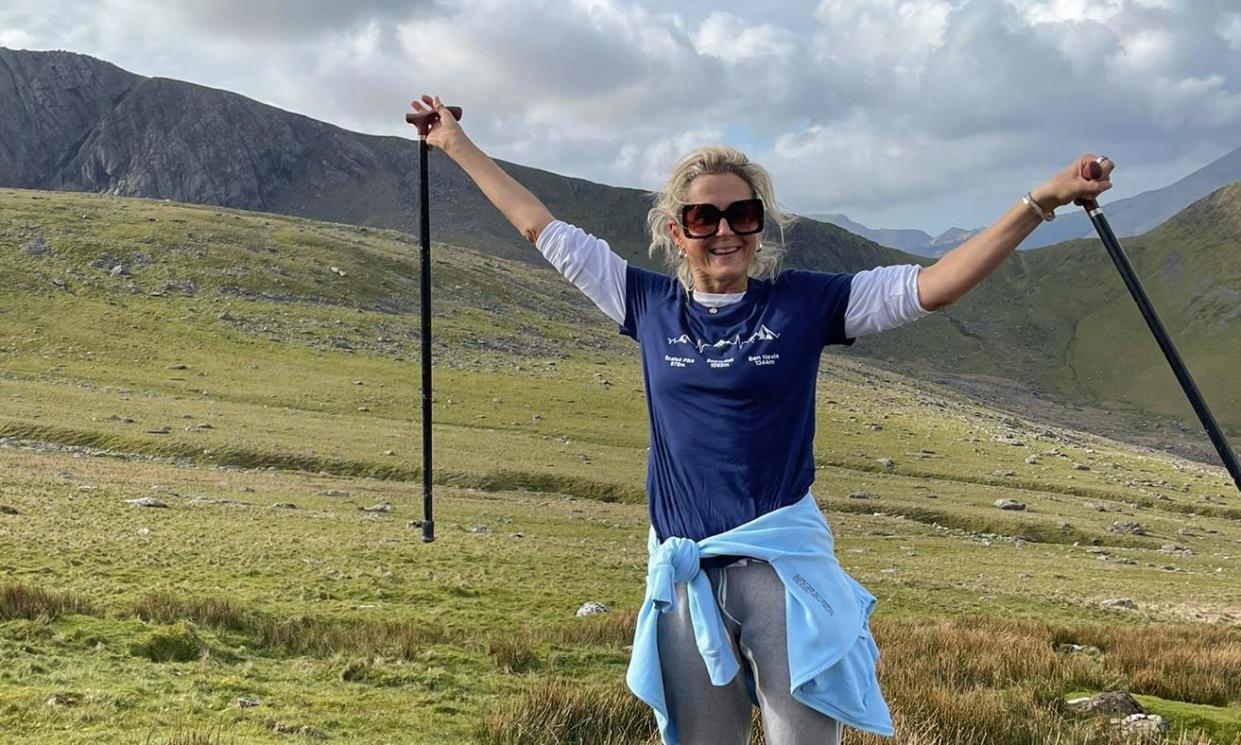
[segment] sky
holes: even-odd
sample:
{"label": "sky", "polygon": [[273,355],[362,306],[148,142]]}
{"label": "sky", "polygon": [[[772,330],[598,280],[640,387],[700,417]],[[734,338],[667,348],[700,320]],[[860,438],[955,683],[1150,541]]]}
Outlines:
{"label": "sky", "polygon": [[465,108],[463,125],[473,140],[496,158],[613,185],[658,189],[676,158],[698,145],[723,143],[739,147],[772,172],[780,204],[798,213],[841,212],[869,226],[928,230],[987,225],[1026,192],[1083,152],[1105,153],[1117,162],[1112,199],[1164,186],[1241,145],[1241,0],[847,0],[791,1],[523,0],[5,0],[0,7],[0,46],[19,49],[63,49],[99,57],[140,75],[169,77],[221,88],[360,132],[411,137],[403,116],[411,97],[426,91]]}

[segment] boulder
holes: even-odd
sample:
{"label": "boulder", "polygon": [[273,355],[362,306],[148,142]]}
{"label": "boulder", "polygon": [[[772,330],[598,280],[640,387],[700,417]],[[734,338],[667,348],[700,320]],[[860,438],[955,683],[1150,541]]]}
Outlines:
{"label": "boulder", "polygon": [[1126,691],[1106,691],[1091,697],[1085,697],[1071,700],[1067,702],[1069,707],[1079,711],[1125,717],[1134,714],[1143,714],[1146,710]]}
{"label": "boulder", "polygon": [[588,601],[580,606],[575,615],[578,617],[585,617],[609,613],[610,609],[605,605],[599,602],[593,601]]}
{"label": "boulder", "polygon": [[1135,521],[1129,520],[1118,520],[1113,522],[1111,529],[1113,532],[1126,533],[1142,536],[1147,535],[1145,528]]}
{"label": "boulder", "polygon": [[1120,719],[1111,720],[1112,722],[1121,732],[1125,737],[1139,737],[1146,742],[1164,742],[1164,736],[1170,729],[1169,723],[1160,716],[1154,714],[1136,713]]}

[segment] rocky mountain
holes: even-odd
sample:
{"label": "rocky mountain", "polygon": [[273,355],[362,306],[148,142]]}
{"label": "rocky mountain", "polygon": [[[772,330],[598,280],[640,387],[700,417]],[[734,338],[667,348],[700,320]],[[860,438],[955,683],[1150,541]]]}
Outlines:
{"label": "rocky mountain", "polygon": [[[0,186],[94,192],[223,206],[416,232],[418,224],[418,152],[412,139],[359,134],[245,98],[237,94],[170,79],[142,77],[88,56],[64,52],[24,52],[0,48]],[[642,229],[650,195],[638,190],[606,186],[509,163],[500,164],[541,198],[557,216],[607,238],[618,253],[639,264],[650,264]],[[537,256],[448,157],[430,154],[432,231],[436,240],[482,247],[499,256],[531,260]],[[842,270],[905,261],[908,257],[863,240],[837,228],[803,220],[786,235],[793,265]],[[404,116],[402,105],[394,105],[393,118]]]}

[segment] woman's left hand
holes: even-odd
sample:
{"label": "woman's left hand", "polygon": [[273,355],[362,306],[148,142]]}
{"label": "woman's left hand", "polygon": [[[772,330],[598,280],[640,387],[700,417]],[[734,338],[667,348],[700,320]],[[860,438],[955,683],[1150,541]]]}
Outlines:
{"label": "woman's left hand", "polygon": [[[1053,210],[1082,198],[1093,199],[1111,187],[1110,176],[1116,165],[1109,157],[1086,153],[1082,155],[1030,193],[1045,210]],[[1091,181],[1083,176],[1092,162],[1098,162],[1102,171],[1100,177]]]}

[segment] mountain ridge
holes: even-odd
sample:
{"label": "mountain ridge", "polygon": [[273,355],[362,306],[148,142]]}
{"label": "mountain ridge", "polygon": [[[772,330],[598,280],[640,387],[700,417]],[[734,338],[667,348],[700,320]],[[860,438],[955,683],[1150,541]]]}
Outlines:
{"label": "mountain ridge", "polygon": [[808,213],[806,217],[834,225],[882,245],[927,258],[939,258],[982,230],[982,228],[968,229],[954,226],[934,236],[920,229],[904,228],[871,228],[855,221],[841,213]]}
{"label": "mountain ridge", "polygon": [[[96,90],[91,76],[107,73],[108,89],[95,95],[64,130],[46,126],[15,140],[14,152],[37,154],[35,168],[16,158],[0,159],[0,185],[115,194],[281,213],[316,219],[416,232],[418,224],[418,157],[416,143],[399,137],[359,134],[223,90],[165,78],[139,76],[97,59],[68,52],[17,52],[0,48],[0,61],[9,71],[10,86],[0,89],[0,97],[21,104],[0,109],[0,135],[22,130],[21,122],[30,116],[30,103],[18,92],[35,89],[57,106],[66,107],[85,100],[84,87]],[[641,190],[603,185],[498,160],[500,166],[542,199],[556,216],[606,238],[617,253],[640,266],[658,267],[648,255],[642,220],[630,219],[649,210],[650,194]],[[437,151],[430,154],[430,201],[433,233],[438,240],[486,245],[492,253],[531,262],[538,256],[451,159]],[[878,264],[903,263],[911,258],[833,227],[800,219],[785,233],[790,266],[852,272]]]}

